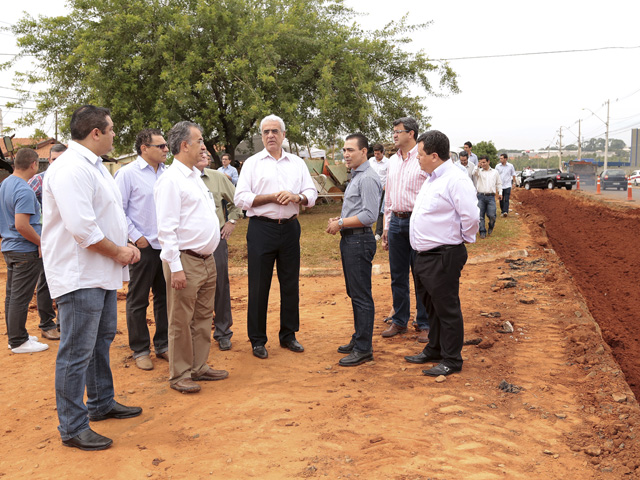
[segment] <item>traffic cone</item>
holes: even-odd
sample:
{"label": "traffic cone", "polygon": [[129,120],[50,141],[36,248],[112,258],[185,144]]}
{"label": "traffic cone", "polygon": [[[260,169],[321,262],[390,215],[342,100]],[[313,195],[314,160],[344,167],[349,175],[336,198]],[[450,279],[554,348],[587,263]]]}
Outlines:
{"label": "traffic cone", "polygon": [[597,187],[596,194],[601,194],[601,189],[600,178],[598,175],[597,180]]}
{"label": "traffic cone", "polygon": [[627,201],[633,201],[632,198],[632,181],[630,180],[628,180],[628,187],[627,191],[628,195],[627,197]]}
{"label": "traffic cone", "polygon": [[577,182],[576,189],[579,190],[580,190],[580,178],[578,174],[577,178]]}

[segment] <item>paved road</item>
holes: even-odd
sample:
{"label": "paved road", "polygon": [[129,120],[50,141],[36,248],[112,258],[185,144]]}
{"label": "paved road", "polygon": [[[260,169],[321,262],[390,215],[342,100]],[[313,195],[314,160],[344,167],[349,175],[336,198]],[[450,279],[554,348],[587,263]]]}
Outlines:
{"label": "paved road", "polygon": [[[626,186],[623,190],[611,189],[607,189],[606,191],[601,189],[601,195],[604,197],[613,199],[618,200],[627,200],[627,191]],[[596,186],[586,185],[581,184],[581,188],[584,192],[596,195]],[[640,202],[640,187],[632,187],[632,197],[636,202]]]}

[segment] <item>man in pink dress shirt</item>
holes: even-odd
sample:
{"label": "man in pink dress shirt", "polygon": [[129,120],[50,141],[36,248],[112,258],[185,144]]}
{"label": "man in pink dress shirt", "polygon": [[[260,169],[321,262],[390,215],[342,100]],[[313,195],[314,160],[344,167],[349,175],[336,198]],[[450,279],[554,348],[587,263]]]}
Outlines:
{"label": "man in pink dress shirt", "polygon": [[[389,158],[389,162],[385,194],[385,223],[382,244],[384,249],[389,251],[389,258],[394,312],[390,326],[382,332],[382,336],[388,338],[406,332],[410,313],[410,299],[409,270],[414,268],[415,252],[409,243],[409,224],[416,197],[427,176],[420,168],[418,161],[416,140],[418,136],[418,125],[415,119],[408,117],[403,117],[393,121],[393,139],[398,150],[396,154]],[[422,343],[426,343],[428,339],[429,323],[426,311],[416,293],[418,339]]]}

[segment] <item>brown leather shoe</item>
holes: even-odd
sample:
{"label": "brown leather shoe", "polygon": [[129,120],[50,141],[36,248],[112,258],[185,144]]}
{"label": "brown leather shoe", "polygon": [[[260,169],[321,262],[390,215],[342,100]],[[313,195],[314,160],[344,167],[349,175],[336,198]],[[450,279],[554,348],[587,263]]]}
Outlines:
{"label": "brown leather shoe", "polygon": [[424,329],[426,330],[420,330],[419,333],[417,337],[417,341],[421,343],[428,343],[429,341],[429,329]]}
{"label": "brown leather shoe", "polygon": [[56,327],[52,329],[48,330],[41,330],[42,337],[49,340],[60,340],[60,335]]}
{"label": "brown leather shoe", "polygon": [[154,367],[149,355],[143,355],[135,358],[136,365],[139,369],[146,370],[152,370]]}
{"label": "brown leather shoe", "polygon": [[224,379],[228,377],[229,373],[224,370],[216,370],[209,368],[206,372],[196,377],[192,377],[193,380],[198,381],[215,381]]}
{"label": "brown leather shoe", "polygon": [[178,381],[170,385],[171,388],[178,391],[182,393],[198,393],[201,389],[200,385],[199,385],[189,378],[185,378]]}
{"label": "brown leather shoe", "polygon": [[382,332],[381,336],[387,338],[392,337],[398,334],[404,333],[408,332],[406,327],[400,327],[394,323],[392,323],[387,329]]}

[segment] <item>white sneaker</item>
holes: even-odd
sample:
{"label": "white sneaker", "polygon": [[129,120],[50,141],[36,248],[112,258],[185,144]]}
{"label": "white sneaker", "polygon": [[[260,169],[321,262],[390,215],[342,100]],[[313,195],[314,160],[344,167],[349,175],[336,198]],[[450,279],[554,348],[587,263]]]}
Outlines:
{"label": "white sneaker", "polygon": [[375,240],[378,241],[381,239],[381,236],[378,234],[375,235]]}
{"label": "white sneaker", "polygon": [[[36,342],[38,341],[38,337],[36,336],[31,336],[30,334],[29,339],[30,340]],[[11,349],[10,344],[8,344],[8,349],[12,350]]]}
{"label": "white sneaker", "polygon": [[31,338],[18,347],[12,349],[12,352],[17,354],[22,353],[34,353],[43,351],[48,349],[49,345],[41,343],[37,341],[33,341]]}

